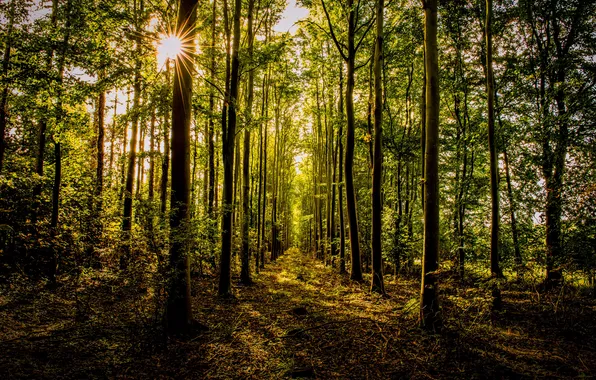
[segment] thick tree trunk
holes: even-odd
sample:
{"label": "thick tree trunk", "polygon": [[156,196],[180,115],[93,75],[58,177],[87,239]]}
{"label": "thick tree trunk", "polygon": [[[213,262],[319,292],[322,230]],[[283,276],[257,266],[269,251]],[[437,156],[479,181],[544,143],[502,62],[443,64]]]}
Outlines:
{"label": "thick tree trunk", "polygon": [[[192,321],[190,270],[190,259],[186,242],[187,236],[187,224],[189,217],[190,155],[190,136],[192,88],[192,75],[194,64],[189,55],[179,54],[176,59],[176,68],[174,78],[172,110],[172,164],[171,203],[172,211],[170,219],[171,237],[170,255],[169,260],[171,274],[170,285],[168,291],[167,314],[167,325],[169,333],[179,333],[188,331]],[[197,0],[180,0],[180,5],[178,17],[178,29],[182,35],[190,36],[183,43],[183,49],[188,52],[194,52],[194,42]]]}
{"label": "thick tree trunk", "polygon": [[438,170],[439,146],[439,78],[437,40],[437,0],[424,0],[425,23],[426,107],[426,141],[425,164],[425,196],[424,219],[424,248],[422,266],[421,298],[420,319],[421,327],[430,331],[435,331],[441,328],[441,321],[436,273],[438,269],[439,253],[439,175]]}

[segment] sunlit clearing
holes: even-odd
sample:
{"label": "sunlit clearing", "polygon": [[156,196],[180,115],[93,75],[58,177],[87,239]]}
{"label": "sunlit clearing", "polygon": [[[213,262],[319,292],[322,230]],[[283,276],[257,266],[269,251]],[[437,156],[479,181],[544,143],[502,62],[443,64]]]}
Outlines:
{"label": "sunlit clearing", "polygon": [[160,67],[164,65],[167,59],[175,59],[177,55],[182,52],[182,41],[178,36],[174,35],[163,35],[159,41],[157,47],[157,54],[158,66]]}

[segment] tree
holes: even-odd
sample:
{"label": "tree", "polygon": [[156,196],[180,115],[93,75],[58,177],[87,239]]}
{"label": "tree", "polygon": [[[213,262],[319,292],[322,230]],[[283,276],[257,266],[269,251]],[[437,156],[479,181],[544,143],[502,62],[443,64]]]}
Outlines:
{"label": "tree", "polygon": [[425,192],[424,215],[424,246],[422,266],[420,321],[422,328],[431,331],[439,330],[441,326],[441,320],[439,304],[437,275],[439,256],[439,171],[438,165],[439,143],[439,81],[437,35],[437,0],[423,0],[423,7],[425,15],[425,55],[426,77],[426,134],[425,173],[424,186]]}
{"label": "tree", "polygon": [[4,83],[2,83],[2,89],[0,95],[0,173],[2,172],[6,147],[6,143],[5,138],[7,122],[8,102],[9,86],[7,80],[10,65],[14,23],[15,15],[15,0],[11,0],[9,4],[8,15],[8,23],[5,38],[5,45],[2,66],[1,78]]}
{"label": "tree", "polygon": [[[492,0],[486,0],[486,22],[485,26],[486,42],[487,89],[488,121],[488,140],[490,156],[490,173],[491,195],[491,251],[490,256],[492,277],[497,278],[502,276],[499,266],[499,228],[500,216],[499,211],[500,207],[499,200],[499,173],[497,152],[495,136],[495,119],[494,100],[495,96],[493,67],[492,58],[492,15],[493,11]],[[499,309],[501,301],[500,290],[495,284],[492,291],[493,298],[493,306]]]}
{"label": "tree", "polygon": [[[362,281],[362,274],[356,198],[354,186],[353,168],[354,160],[355,130],[354,97],[356,62],[356,55],[364,39],[374,23],[374,16],[363,22],[360,16],[362,15],[361,2],[354,4],[354,0],[347,0],[347,4],[343,9],[347,12],[346,17],[348,22],[347,29],[347,44],[342,41],[338,40],[332,20],[324,0],[320,0],[328,25],[330,35],[339,53],[347,65],[346,82],[346,94],[345,92],[347,126],[346,131],[345,164],[345,177],[347,210],[350,229],[351,267],[351,280]],[[358,39],[356,35],[358,31],[362,31]]]}
{"label": "tree", "polygon": [[222,248],[220,260],[220,267],[219,286],[218,291],[219,295],[224,297],[232,295],[231,284],[231,272],[232,228],[234,196],[233,190],[234,152],[236,136],[237,109],[238,103],[239,61],[240,34],[241,0],[235,0],[234,16],[233,23],[233,41],[231,57],[231,70],[229,90],[227,127],[224,123],[223,138],[223,154],[224,172],[222,226]]}
{"label": "tree", "polygon": [[137,2],[134,3],[134,21],[135,33],[134,37],[135,45],[135,56],[133,86],[133,106],[131,118],[131,125],[132,123],[129,153],[127,165],[126,177],[124,193],[124,199],[122,227],[124,241],[124,253],[121,260],[121,267],[125,268],[128,264],[130,252],[130,243],[132,223],[133,203],[133,191],[137,153],[138,136],[142,86],[142,43],[141,38],[144,21],[144,0],[140,0],[137,9]]}
{"label": "tree", "polygon": [[186,332],[191,325],[192,319],[190,272],[190,261],[187,244],[190,192],[190,135],[192,87],[193,61],[197,0],[180,0],[177,24],[177,36],[181,39],[183,52],[176,57],[176,68],[174,76],[172,111],[172,155],[171,159],[172,173],[171,185],[170,252],[169,263],[171,271],[168,290],[167,321],[168,330],[172,333]]}
{"label": "tree", "polygon": [[375,98],[374,121],[374,151],[372,189],[372,278],[371,291],[377,292],[382,294],[384,293],[382,248],[381,243],[381,228],[382,212],[381,189],[383,157],[382,150],[382,125],[383,103],[381,70],[383,59],[383,29],[384,7],[384,0],[378,0],[376,12],[376,38],[374,58],[374,86]]}
{"label": "tree", "polygon": [[[246,122],[244,134],[243,167],[243,214],[242,237],[242,255],[241,282],[244,284],[250,284],[252,281],[250,277],[250,243],[249,239],[250,219],[250,210],[249,206],[250,194],[250,182],[249,178],[250,166],[250,141],[251,143],[250,125],[252,117],[252,113],[254,81],[254,70],[250,70],[248,80],[248,89],[246,109]],[[248,51],[249,59],[253,59],[254,30],[253,32],[253,18],[254,0],[249,0],[248,9]]]}

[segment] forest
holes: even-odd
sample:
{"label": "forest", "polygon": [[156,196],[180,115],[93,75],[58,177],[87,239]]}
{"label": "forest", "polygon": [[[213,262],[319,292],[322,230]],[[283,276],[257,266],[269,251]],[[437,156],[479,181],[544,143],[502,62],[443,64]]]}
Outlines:
{"label": "forest", "polygon": [[444,378],[590,378],[596,376],[596,0],[0,0],[0,378],[393,379]]}

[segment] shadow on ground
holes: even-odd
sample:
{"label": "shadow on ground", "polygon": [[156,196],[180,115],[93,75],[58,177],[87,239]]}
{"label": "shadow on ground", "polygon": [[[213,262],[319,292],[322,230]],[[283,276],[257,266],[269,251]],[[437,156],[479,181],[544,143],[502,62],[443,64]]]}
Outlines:
{"label": "shadow on ground", "polygon": [[77,321],[72,302],[55,295],[32,292],[19,298],[3,296],[0,301],[1,340],[0,375],[4,378],[98,378],[109,377],[142,378],[176,378],[263,379],[296,377],[360,379],[459,378],[517,378],[594,376],[596,372],[596,343],[594,339],[596,306],[592,300],[565,297],[563,293],[546,295],[539,298],[527,291],[509,289],[504,291],[504,309],[498,313],[490,313],[490,301],[482,289],[447,283],[442,297],[445,328],[441,335],[427,335],[417,328],[419,282],[415,279],[386,279],[388,298],[368,293],[368,283],[355,283],[297,250],[291,250],[254,277],[254,286],[233,288],[237,298],[230,300],[217,299],[214,278],[199,279],[193,285],[196,292],[193,302],[196,318],[210,330],[188,340],[166,342],[157,323],[151,323],[150,295],[127,292],[110,295],[105,286],[98,287],[97,292],[105,292],[106,310],[96,310],[88,320]]}

